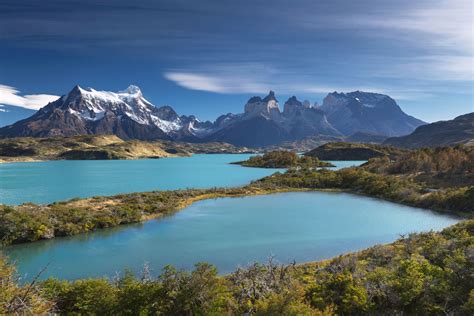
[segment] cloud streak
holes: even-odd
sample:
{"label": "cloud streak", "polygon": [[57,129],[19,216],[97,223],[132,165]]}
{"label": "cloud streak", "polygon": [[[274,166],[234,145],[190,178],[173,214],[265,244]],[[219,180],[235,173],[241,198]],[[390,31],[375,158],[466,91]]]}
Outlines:
{"label": "cloud streak", "polygon": [[164,77],[182,87],[192,90],[203,91],[224,94],[262,94],[266,93],[270,90],[274,90],[280,94],[324,94],[335,91],[342,92],[347,92],[359,90],[377,93],[387,94],[398,100],[410,100],[427,98],[432,97],[431,93],[411,87],[401,88],[394,88],[393,86],[373,85],[358,85],[328,84],[325,80],[315,79],[310,75],[302,75],[293,73],[290,69],[279,70],[272,66],[266,66],[262,64],[252,63],[232,63],[230,64],[206,65],[206,66],[191,70],[175,70],[164,73]]}
{"label": "cloud streak", "polygon": [[388,15],[381,18],[360,18],[361,23],[380,30],[380,28],[391,30],[397,30],[414,35],[425,36],[430,36],[429,41],[433,46],[442,47],[451,51],[457,51],[467,55],[472,55],[473,51],[473,4],[472,0],[439,0],[422,7],[404,11],[393,16]]}
{"label": "cloud streak", "polygon": [[[384,37],[390,37],[408,47],[417,47],[420,52],[415,56],[407,56],[394,65],[392,76],[397,77],[416,78],[426,80],[474,81],[474,5],[472,0],[437,0],[429,3],[421,2],[420,6],[392,12],[378,16],[370,15],[359,15],[350,20],[351,26],[361,27],[371,38]],[[339,20],[340,24],[348,24],[346,22]]]}
{"label": "cloud streak", "polygon": [[0,103],[3,104],[17,106],[33,110],[37,110],[46,105],[50,102],[57,100],[60,96],[45,94],[21,95],[19,90],[13,87],[6,85],[0,84]]}
{"label": "cloud streak", "polygon": [[[271,88],[279,93],[313,97],[332,91],[369,90],[388,94],[398,99],[410,100],[407,104],[420,107],[419,114],[441,118],[472,110],[474,61],[473,0],[403,0],[391,1],[369,0],[296,0],[289,3],[285,0],[195,1],[187,0],[117,0],[112,3],[106,0],[61,1],[5,0],[0,3],[0,55],[0,82],[21,82],[30,76],[21,86],[32,90],[34,82],[42,82],[48,64],[54,64],[55,75],[48,78],[52,91],[60,91],[65,77],[88,85],[112,87],[123,83],[123,65],[131,65],[135,70],[127,72],[128,80],[154,87],[148,91],[150,99],[164,98],[161,92],[169,87],[169,80],[188,90],[170,89],[167,102],[183,106],[182,111],[220,114],[217,108],[226,102],[229,110],[238,102],[230,94],[264,94]],[[9,97],[24,105],[30,97],[10,92]],[[192,91],[208,91],[217,94],[199,99],[201,95]],[[70,69],[77,69],[73,76]]]}

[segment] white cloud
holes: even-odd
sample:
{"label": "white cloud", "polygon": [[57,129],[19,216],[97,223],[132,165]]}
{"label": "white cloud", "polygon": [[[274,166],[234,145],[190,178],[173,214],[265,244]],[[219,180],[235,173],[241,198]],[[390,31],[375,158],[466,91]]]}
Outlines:
{"label": "white cloud", "polygon": [[316,19],[310,16],[302,18],[299,22],[301,26],[316,32],[333,29],[350,33],[360,37],[366,37],[370,46],[370,41],[380,42],[382,48],[385,41],[389,47],[394,47],[393,53],[388,50],[386,54],[368,53],[365,60],[371,61],[379,60],[379,67],[372,74],[386,76],[390,78],[402,78],[410,80],[447,81],[474,81],[474,2],[470,0],[421,0],[408,2],[400,2],[398,6],[390,6],[378,5],[368,9],[363,13],[341,12],[326,15]]}
{"label": "white cloud", "polygon": [[405,10],[395,15],[387,15],[382,18],[376,18],[372,17],[364,19],[360,19],[361,23],[378,28],[383,28],[410,32],[412,34],[419,33],[417,37],[425,35],[423,43],[429,42],[433,45],[471,55],[473,51],[474,42],[473,35],[473,4],[472,0],[437,0],[439,1],[427,2],[421,7]]}
{"label": "white cloud", "polygon": [[57,100],[59,96],[45,94],[25,95],[20,95],[20,91],[13,87],[5,85],[0,85],[0,103],[10,105],[17,106],[29,109],[37,110],[46,105],[50,102]]}
{"label": "white cloud", "polygon": [[165,78],[174,82],[179,85],[188,89],[227,94],[232,93],[262,93],[267,92],[271,89],[276,89],[270,84],[275,84],[271,79],[277,72],[274,68],[260,63],[230,63],[226,64],[205,65],[189,71],[180,69],[171,71],[164,73]]}
{"label": "white cloud", "polygon": [[273,90],[280,94],[324,94],[335,91],[342,92],[349,92],[358,90],[389,95],[395,99],[400,100],[413,100],[431,97],[432,95],[421,89],[398,87],[360,85],[318,84],[319,79],[312,79],[311,76],[295,74],[290,70],[278,70],[273,67],[260,64],[236,63],[229,64],[209,65],[197,69],[185,70],[173,70],[164,74],[165,78],[187,89],[211,92],[223,94],[241,93],[248,94],[252,93],[259,94],[267,93],[269,90]]}
{"label": "white cloud", "polygon": [[174,82],[181,86],[191,90],[208,91],[212,92],[221,93],[229,92],[226,87],[222,85],[222,81],[218,82],[218,79],[207,75],[189,73],[185,72],[168,72],[164,74],[165,78]]}
{"label": "white cloud", "polygon": [[373,36],[383,36],[388,34],[402,43],[409,42],[424,48],[427,53],[394,65],[393,70],[398,73],[397,77],[405,77],[430,80],[446,80],[469,81],[474,80],[474,5],[472,0],[439,0],[432,2],[425,3],[420,7],[402,11],[395,14],[387,14],[382,17],[366,16],[358,16],[356,23],[373,31]]}
{"label": "white cloud", "polygon": [[263,83],[256,82],[242,77],[237,77],[222,75],[213,75],[185,72],[168,72],[164,74],[165,78],[174,82],[179,85],[188,89],[204,91],[227,94],[232,93],[262,93],[269,90]]}
{"label": "white cloud", "polygon": [[433,82],[433,81],[444,82],[448,81],[465,82],[469,82],[474,80],[474,56],[437,55],[432,55],[430,56],[422,56],[406,60],[399,61],[390,67],[374,70],[374,74],[389,78],[405,78],[421,80]]}

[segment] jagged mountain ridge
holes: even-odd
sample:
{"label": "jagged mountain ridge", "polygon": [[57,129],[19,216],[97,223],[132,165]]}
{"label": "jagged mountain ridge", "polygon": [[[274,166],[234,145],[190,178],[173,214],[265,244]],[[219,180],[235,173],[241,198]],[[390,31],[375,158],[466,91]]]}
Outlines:
{"label": "jagged mountain ridge", "polygon": [[279,105],[274,92],[272,90],[265,98],[255,97],[250,98],[244,108],[244,113],[236,115],[230,114],[220,117],[215,121],[220,123],[216,132],[209,135],[207,139],[214,141],[218,140],[228,142],[240,146],[265,146],[277,144],[289,140],[296,140],[315,135],[343,136],[340,132],[333,128],[326,118],[325,113],[318,109],[300,101],[294,96],[290,98],[285,102],[283,112],[280,111]]}
{"label": "jagged mountain ridge", "polygon": [[[76,85],[68,94],[42,108],[32,116],[27,119],[1,129],[0,134],[5,137],[22,136],[44,137],[55,136],[71,136],[87,134],[114,134],[124,139],[140,139],[144,140],[159,139],[175,139],[186,134],[186,129],[194,129],[198,135],[201,124],[194,116],[179,116],[170,106],[156,107],[144,98],[139,88],[135,86],[130,86],[125,90],[118,92],[97,91],[90,88],[84,89]],[[210,122],[202,125],[207,126]]]}
{"label": "jagged mountain ridge", "polygon": [[[124,139],[138,139],[147,140],[156,139],[181,140],[195,142],[222,141],[241,146],[266,146],[317,135],[336,137],[346,136],[358,131],[391,136],[407,134],[423,122],[404,114],[394,100],[387,96],[357,91],[347,94],[329,93],[322,106],[311,106],[308,101],[301,102],[294,96],[285,101],[282,112],[273,90],[264,98],[257,96],[250,98],[244,107],[244,112],[239,114],[228,113],[217,118],[215,122],[201,122],[194,116],[179,115],[169,106],[156,107],[144,98],[139,88],[133,85],[120,92],[97,91],[91,88],[83,88],[76,86],[66,95],[42,108],[29,118],[0,129],[0,137],[32,136],[37,137],[60,136],[70,136],[86,134],[114,134]],[[378,112],[383,119],[381,124],[376,121]],[[338,115],[341,115],[348,124],[344,125]],[[394,122],[390,121],[392,115]]]}

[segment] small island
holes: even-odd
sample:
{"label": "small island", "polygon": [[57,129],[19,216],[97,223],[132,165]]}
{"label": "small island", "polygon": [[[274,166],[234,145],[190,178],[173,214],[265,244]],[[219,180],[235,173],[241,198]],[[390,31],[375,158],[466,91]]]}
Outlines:
{"label": "small island", "polygon": [[233,164],[238,164],[242,166],[248,167],[265,168],[309,168],[330,167],[334,167],[334,165],[328,162],[321,161],[316,157],[304,156],[300,156],[293,152],[287,151],[272,151],[258,156],[254,156],[245,161],[233,162]]}
{"label": "small island", "polygon": [[367,160],[378,157],[389,157],[391,160],[408,152],[406,149],[404,149],[387,146],[372,144],[355,143],[345,142],[331,142],[320,146],[304,154],[306,157],[312,157],[324,160]]}

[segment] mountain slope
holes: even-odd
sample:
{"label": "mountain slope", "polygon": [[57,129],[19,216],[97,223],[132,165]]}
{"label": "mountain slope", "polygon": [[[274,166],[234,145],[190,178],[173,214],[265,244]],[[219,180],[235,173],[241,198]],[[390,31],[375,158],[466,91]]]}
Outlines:
{"label": "mountain slope", "polygon": [[29,109],[28,109],[16,106],[6,105],[0,105],[0,127],[6,126],[14,123],[20,120],[26,119],[32,115],[37,111]]}
{"label": "mountain slope", "polygon": [[409,134],[417,127],[426,123],[404,113],[395,101],[387,95],[357,91],[348,93],[331,93],[326,96],[320,109],[326,113],[329,122],[344,135],[351,135],[357,132],[361,132],[389,136],[399,136]]}
{"label": "mountain slope", "polygon": [[319,109],[304,104],[294,96],[285,101],[283,115],[285,120],[284,125],[288,131],[292,140],[301,139],[310,136],[318,135],[337,136],[341,136],[343,135],[329,123],[324,112]]}
{"label": "mountain slope", "polygon": [[268,95],[262,99],[261,97],[257,96],[250,98],[244,107],[244,113],[235,115],[229,114],[219,117],[214,124],[215,131],[206,138],[207,141],[219,141],[228,142],[240,146],[248,146],[253,147],[266,146],[279,143],[290,137],[288,133],[281,124],[283,118],[279,108],[278,102],[272,90]]}
{"label": "mountain slope", "polygon": [[413,148],[426,147],[449,146],[460,144],[467,144],[474,145],[474,112],[459,116],[452,120],[436,122],[418,127],[414,132],[409,135],[400,137],[395,137],[387,139],[383,144],[401,147]]}
{"label": "mountain slope", "polygon": [[228,125],[212,134],[206,138],[206,141],[220,141],[230,143],[237,146],[244,146],[253,147],[266,146],[279,143],[283,141],[289,137],[288,133],[276,123],[273,121],[261,116],[256,116],[251,118],[238,121]]}

